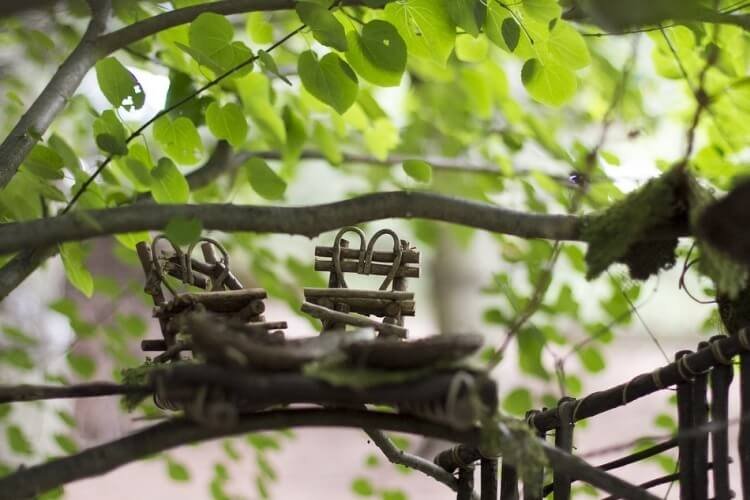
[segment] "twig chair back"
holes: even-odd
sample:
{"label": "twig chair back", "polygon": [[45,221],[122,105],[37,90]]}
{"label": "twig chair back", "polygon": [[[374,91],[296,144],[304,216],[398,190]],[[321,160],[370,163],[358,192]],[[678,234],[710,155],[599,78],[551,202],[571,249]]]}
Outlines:
{"label": "twig chair back", "polygon": [[[407,241],[400,239],[396,233],[389,229],[381,229],[368,241],[363,231],[356,227],[345,227],[337,233],[332,246],[316,246],[315,251],[315,270],[329,272],[328,288],[304,288],[305,303],[302,310],[323,320],[323,331],[343,328],[347,324],[359,326],[371,326],[379,330],[381,336],[406,338],[407,331],[403,327],[403,317],[415,315],[414,293],[407,291],[407,278],[419,278],[420,253]],[[381,276],[385,277],[377,290],[349,288],[346,279],[346,273]],[[382,238],[389,238],[393,243],[391,251],[375,250],[375,245]],[[352,248],[344,236],[351,232],[358,238],[359,248]],[[371,315],[382,319],[382,323],[366,317]]]}

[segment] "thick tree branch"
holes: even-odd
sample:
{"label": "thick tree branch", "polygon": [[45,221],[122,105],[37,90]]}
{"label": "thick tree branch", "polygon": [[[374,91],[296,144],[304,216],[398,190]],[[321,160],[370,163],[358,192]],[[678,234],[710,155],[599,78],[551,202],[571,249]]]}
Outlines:
{"label": "thick tree branch", "polygon": [[[70,456],[52,460],[46,463],[26,468],[0,479],[0,500],[13,500],[32,496],[73,481],[103,474],[128,463],[184,444],[193,443],[239,434],[296,427],[346,427],[372,429],[415,434],[476,446],[480,445],[480,431],[476,428],[464,431],[455,430],[445,425],[410,416],[372,411],[317,409],[298,409],[268,411],[241,417],[235,426],[224,428],[215,428],[198,425],[186,419],[174,419],[163,422],[119,439]],[[581,459],[543,443],[543,448],[553,470],[569,474],[573,477],[585,481],[606,492],[623,498],[653,500],[654,496],[644,492],[624,481],[592,466]]]}
{"label": "thick tree branch", "polygon": [[87,29],[78,45],[58,69],[47,85],[0,146],[0,189],[7,185],[28,154],[78,87],[86,73],[90,70],[102,54],[96,38],[105,30],[111,9],[110,0],[91,0],[92,18]]}
{"label": "thick tree branch", "polygon": [[78,211],[63,215],[19,223],[11,223],[0,226],[0,252],[8,253],[16,251],[112,234],[162,229],[174,218],[199,219],[205,229],[314,236],[344,226],[388,218],[419,218],[453,223],[497,233],[529,238],[544,238],[558,240],[579,240],[581,219],[573,216],[537,214],[514,211],[484,203],[459,199],[432,193],[400,191],[370,194],[348,200],[320,205],[293,207],[219,204],[146,206],[138,205],[106,209]]}
{"label": "thick tree branch", "polygon": [[[296,2],[295,0],[224,0],[220,1],[209,2],[170,11],[146,19],[100,37],[99,44],[106,53],[110,53],[159,32],[173,27],[191,22],[201,14],[207,12],[211,12],[224,15],[240,14],[250,12],[293,10]],[[362,4],[362,0],[346,0],[341,4],[348,5],[357,5]]]}

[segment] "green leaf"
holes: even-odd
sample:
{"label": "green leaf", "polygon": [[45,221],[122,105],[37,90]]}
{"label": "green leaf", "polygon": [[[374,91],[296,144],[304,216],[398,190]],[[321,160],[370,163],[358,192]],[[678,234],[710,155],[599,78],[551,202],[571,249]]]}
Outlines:
{"label": "green leaf", "polygon": [[149,242],[151,238],[149,233],[143,230],[142,232],[124,233],[114,235],[117,241],[121,243],[127,249],[135,251],[136,244],[142,241]]}
{"label": "green leaf", "polygon": [[95,66],[97,81],[102,92],[109,102],[116,108],[123,107],[128,110],[139,109],[143,106],[145,99],[144,90],[133,74],[129,71],[114,57],[108,57],[97,62]]}
{"label": "green leaf", "polygon": [[558,0],[522,0],[522,7],[525,14],[535,20],[545,24],[545,25],[551,20],[559,17],[563,13]]}
{"label": "green leaf", "polygon": [[151,192],[153,197],[158,203],[165,204],[179,204],[188,202],[190,190],[187,181],[181,172],[177,168],[172,161],[166,158],[162,158],[151,172],[152,179],[151,186]]}
{"label": "green leaf", "polygon": [[271,144],[280,147],[286,142],[286,132],[283,121],[278,112],[273,105],[270,82],[264,74],[252,73],[235,81],[245,110],[262,132],[266,140]]}
{"label": "green leaf", "polygon": [[114,156],[126,155],[128,152],[128,148],[124,141],[118,140],[115,136],[108,134],[100,134],[95,137],[97,146],[103,151]]}
{"label": "green leaf", "polygon": [[179,164],[190,165],[197,163],[204,150],[203,144],[196,128],[192,121],[185,117],[179,117],[173,121],[167,116],[163,116],[154,123],[153,134],[155,139],[163,147],[166,154]]}
{"label": "green leaf", "polygon": [[534,327],[524,329],[518,334],[519,356],[519,364],[522,371],[544,380],[548,379],[549,375],[542,361],[542,353],[546,341],[542,333]]}
{"label": "green leaf", "polygon": [[60,252],[67,277],[71,284],[87,297],[91,297],[94,290],[94,283],[93,278],[86,266],[85,260],[86,256],[83,246],[79,243],[68,243],[60,245]]}
{"label": "green leaf", "polygon": [[35,366],[34,360],[32,359],[27,351],[20,348],[5,348],[0,351],[0,363],[6,364],[23,371],[31,371]]}
{"label": "green leaf", "polygon": [[474,37],[477,37],[484,22],[487,10],[487,5],[485,1],[481,0],[444,0],[448,11],[453,22],[458,26]]}
{"label": "green leaf", "polygon": [[510,51],[513,52],[518,45],[520,39],[521,31],[520,27],[517,21],[511,17],[507,17],[502,23],[502,28],[501,28],[503,40]]}
{"label": "green leaf", "polygon": [[381,493],[381,500],[408,500],[407,495],[403,491],[399,490],[383,490]]}
{"label": "green leaf", "polygon": [[182,464],[175,461],[171,459],[167,459],[167,471],[170,478],[175,481],[180,482],[186,482],[190,480],[190,474],[187,468]]}
{"label": "green leaf", "polygon": [[67,356],[68,365],[70,366],[74,373],[84,379],[90,379],[96,374],[96,363],[92,357],[85,355],[81,355],[74,353],[69,353]]}
{"label": "green leaf", "polygon": [[583,37],[570,23],[562,21],[557,21],[552,29],[546,42],[546,48],[548,53],[548,57],[544,57],[544,52],[542,55],[547,63],[552,62],[570,69],[580,69],[590,65],[591,59],[588,48]]}
{"label": "green leaf", "polygon": [[360,477],[353,480],[351,484],[351,488],[353,492],[357,495],[362,496],[371,496],[375,494],[375,490],[370,481],[365,478]]}
{"label": "green leaf", "polygon": [[[391,120],[387,118],[379,118],[373,122],[371,126],[366,129],[364,133],[364,141],[367,148],[378,160],[385,161],[390,151],[394,149],[399,143],[399,132]],[[429,179],[424,182],[429,182]]]}
{"label": "green leaf", "polygon": [[276,76],[284,81],[287,85],[292,86],[292,82],[285,76],[281,73],[272,55],[267,52],[261,49],[258,53],[258,57],[260,61],[262,68],[266,71]]}
{"label": "green leaf", "polygon": [[199,239],[203,229],[201,220],[195,219],[176,218],[171,220],[170,220],[165,229],[165,233],[177,246],[186,246],[193,243]]}
{"label": "green leaf", "polygon": [[[224,16],[215,13],[205,12],[200,15],[189,25],[189,48],[179,43],[178,46],[187,52],[202,65],[218,74],[223,73],[252,59],[252,52],[242,42],[232,42],[235,31],[230,21]],[[248,64],[242,71],[237,72],[235,76],[241,76],[250,71],[252,65]]]}
{"label": "green leaf", "polygon": [[62,170],[64,166],[64,161],[56,151],[44,145],[38,144],[33,147],[31,151],[24,161],[23,166],[30,172],[44,179],[54,180],[58,180],[64,177]]}
{"label": "green leaf", "polygon": [[422,160],[411,159],[403,162],[403,169],[406,174],[413,179],[419,182],[428,183],[432,180],[432,168],[430,164]]}
{"label": "green leaf", "polygon": [[389,3],[385,9],[385,19],[394,25],[405,42],[410,56],[429,60],[444,66],[453,48],[455,41],[455,27],[447,10],[444,3],[433,0],[406,0]]}
{"label": "green leaf", "polygon": [[246,30],[250,38],[254,43],[261,44],[270,44],[274,42],[273,27],[265,18],[263,13],[259,12],[253,12],[247,15]]}
{"label": "green leaf", "polygon": [[229,103],[221,107],[215,101],[208,106],[206,113],[206,123],[209,129],[214,136],[220,139],[226,139],[230,144],[236,148],[240,147],[243,143],[247,135],[248,127],[246,119],[240,106],[234,103]]}
{"label": "green leaf", "polygon": [[557,106],[561,105],[573,97],[577,89],[577,80],[574,72],[560,65],[550,62],[543,64],[539,59],[533,58],[525,62],[522,71],[522,82],[529,93],[536,101],[552,106]]}
{"label": "green leaf", "polygon": [[245,163],[245,167],[249,180],[250,184],[254,191],[264,198],[270,200],[278,200],[283,199],[287,185],[285,181],[262,159],[256,157],[249,160]]}
{"label": "green leaf", "polygon": [[278,442],[278,440],[267,434],[256,433],[247,435],[246,439],[251,446],[260,451],[269,450],[280,450],[281,448]]}
{"label": "green leaf", "polygon": [[299,55],[298,66],[298,72],[301,80],[306,90],[315,97],[335,109],[339,114],[343,114],[355,101],[358,93],[358,80],[350,66],[334,53],[329,53],[319,60],[313,51],[306,51]]}
{"label": "green leaf", "polygon": [[347,61],[360,76],[374,84],[385,87],[399,85],[407,63],[407,51],[405,42],[394,26],[390,23],[380,20],[373,20],[366,24],[362,29],[361,35],[354,31],[348,32],[349,49],[346,54]]}
{"label": "green leaf", "polygon": [[124,155],[128,153],[128,147],[126,143],[127,137],[127,131],[113,110],[106,110],[93,122],[93,129],[97,145],[101,150],[109,154],[116,155]]}
{"label": "green leaf", "polygon": [[303,23],[312,30],[314,38],[323,45],[328,46],[340,51],[347,51],[347,42],[345,32],[343,26],[327,8],[316,3],[305,1],[298,1],[295,7],[298,14]]}
{"label": "green leaf", "polygon": [[601,372],[606,366],[605,362],[599,350],[594,347],[587,347],[580,349],[577,353],[579,358],[587,371],[594,373]]}
{"label": "green leaf", "polygon": [[530,393],[527,389],[519,387],[510,392],[505,398],[503,402],[503,407],[505,411],[514,415],[524,415],[526,411],[532,409],[532,398]]}
{"label": "green leaf", "polygon": [[66,435],[58,433],[54,435],[54,440],[63,451],[68,454],[73,454],[78,452],[78,447],[74,440],[70,437]]}
{"label": "green leaf", "polygon": [[13,424],[6,427],[6,439],[12,451],[19,455],[30,456],[33,454],[33,448],[22,429],[16,425]]}

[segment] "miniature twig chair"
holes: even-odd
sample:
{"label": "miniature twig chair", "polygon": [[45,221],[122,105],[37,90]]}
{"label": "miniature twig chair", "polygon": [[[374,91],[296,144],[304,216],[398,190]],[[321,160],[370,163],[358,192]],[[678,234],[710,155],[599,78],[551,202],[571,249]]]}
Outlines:
{"label": "miniature twig chair", "polygon": [[[409,242],[400,239],[394,231],[387,229],[380,230],[367,242],[361,228],[347,227],[337,233],[332,246],[318,246],[315,250],[315,270],[329,272],[329,288],[304,288],[305,303],[302,310],[323,320],[323,331],[339,329],[348,324],[358,326],[370,326],[378,330],[381,336],[405,338],[408,332],[403,326],[403,317],[415,315],[414,294],[407,291],[407,278],[419,278],[419,252],[410,246]],[[345,273],[386,276],[378,290],[348,288]],[[375,251],[375,244],[383,235],[393,240],[392,251]],[[342,237],[349,232],[356,234],[359,240],[359,248],[349,248],[349,242]],[[370,315],[383,318],[382,323],[365,317]]]}
{"label": "miniature twig chair", "polygon": [[[190,350],[190,344],[176,341],[179,328],[177,318],[181,313],[201,308],[213,313],[262,328],[267,331],[285,329],[287,322],[266,322],[264,318],[266,291],[259,288],[245,288],[229,269],[229,257],[224,248],[212,238],[201,238],[184,252],[164,235],[158,235],[149,246],[146,242],[140,242],[135,246],[146,277],[145,292],[152,296],[154,303],[154,315],[159,321],[164,340],[144,340],[141,345],[144,351],[163,351],[155,360],[159,361],[178,358],[181,351]],[[179,279],[182,283],[196,287],[204,291],[177,291],[166,276]],[[204,260],[192,258],[193,251],[199,242]],[[157,244],[164,241],[168,248],[158,253]],[[172,298],[168,300],[165,295],[165,290]]]}

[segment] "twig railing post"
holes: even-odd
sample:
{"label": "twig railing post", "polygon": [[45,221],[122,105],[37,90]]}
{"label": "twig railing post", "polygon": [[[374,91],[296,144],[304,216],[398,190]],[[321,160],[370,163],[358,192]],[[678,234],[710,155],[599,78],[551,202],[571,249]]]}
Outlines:
{"label": "twig railing post", "polygon": [[[692,469],[694,474],[693,480],[694,494],[695,500],[708,500],[708,445],[709,437],[708,433],[701,433],[695,437]],[[691,386],[692,392],[692,424],[693,428],[702,428],[706,426],[708,422],[708,408],[707,393],[708,371],[704,371],[696,374]],[[699,349],[709,346],[706,342],[699,345]]]}
{"label": "twig railing post", "polygon": [[[680,496],[680,500],[695,500],[694,491],[694,480],[693,462],[695,451],[695,440],[688,436],[679,438],[679,474]],[[683,376],[684,381],[677,385],[678,429],[679,434],[684,436],[688,434],[693,425],[693,415],[692,411],[693,403],[693,389],[688,377],[685,373]],[[676,353],[675,358],[678,367],[682,366],[680,360],[692,352],[688,350],[684,350]]]}
{"label": "twig railing post", "polygon": [[[560,400],[558,406],[559,424],[556,429],[555,438],[555,446],[567,453],[572,453],[574,425],[573,418],[573,410],[575,406],[575,399],[566,397]],[[558,472],[554,474],[553,485],[554,496],[555,500],[569,500],[571,497],[571,484],[573,478],[566,474],[562,474]]]}
{"label": "twig railing post", "polygon": [[497,500],[498,496],[498,459],[492,458],[482,457],[480,462],[481,470],[481,483],[480,500]]}
{"label": "twig railing post", "polygon": [[519,500],[518,479],[518,474],[517,469],[510,464],[503,460],[501,472],[500,500]]}
{"label": "twig railing post", "polygon": [[[742,328],[737,334],[738,339],[743,349],[740,353],[740,393],[741,415],[748,415],[750,412],[750,341],[747,328]],[[743,418],[740,423],[739,429],[738,450],[740,465],[743,494],[744,500],[750,500],[750,420]]]}
{"label": "twig railing post", "polygon": [[711,434],[711,444],[713,468],[713,478],[714,498],[731,498],[733,493],[730,488],[729,467],[729,446],[727,426],[728,422],[729,390],[734,374],[731,358],[726,358],[718,349],[719,345],[715,342],[725,337],[721,336],[711,337],[711,347],[719,364],[712,369],[710,377],[711,397],[711,423],[717,427]]}
{"label": "twig railing post", "polygon": [[[525,475],[523,483],[523,496],[524,500],[541,500],[543,496],[542,492],[544,484],[544,468],[540,466],[536,470]],[[542,412],[538,410],[530,410],[526,415],[526,420],[532,428],[542,440],[546,440],[546,431],[538,428],[535,423],[535,417]]]}
{"label": "twig railing post", "polygon": [[473,464],[471,464],[459,468],[458,473],[458,483],[457,500],[472,500],[472,498],[474,487],[474,472],[475,468]]}

